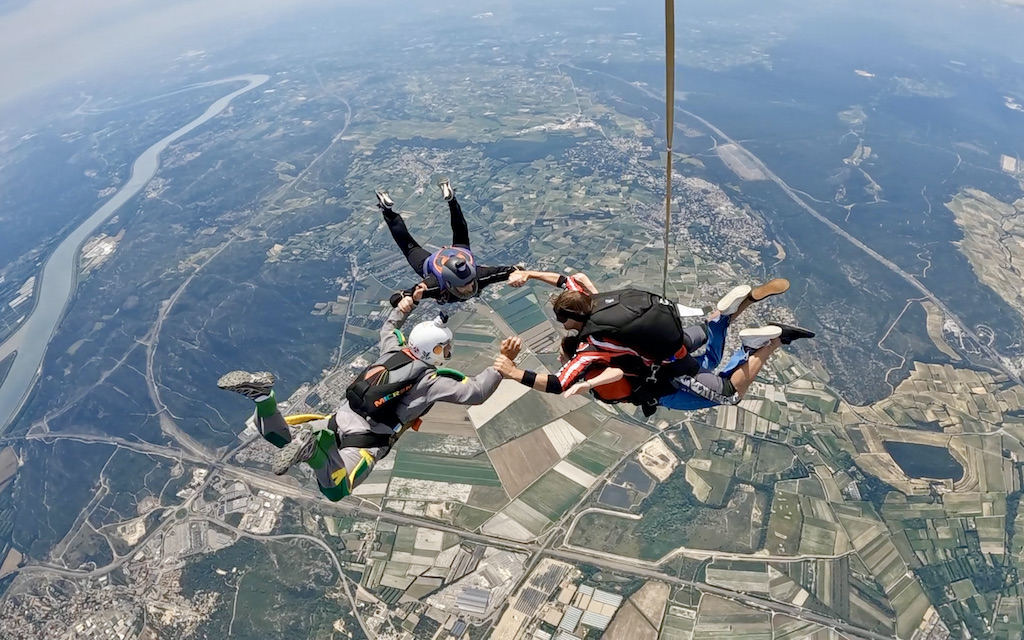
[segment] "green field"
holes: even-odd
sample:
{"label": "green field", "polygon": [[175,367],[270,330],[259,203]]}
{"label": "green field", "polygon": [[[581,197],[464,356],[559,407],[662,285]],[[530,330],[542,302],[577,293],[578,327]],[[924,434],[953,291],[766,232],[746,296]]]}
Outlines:
{"label": "green field", "polygon": [[595,431],[610,418],[610,415],[595,403],[590,403],[564,416],[566,420],[585,435],[589,435]]}
{"label": "green field", "polygon": [[487,458],[468,459],[433,456],[399,449],[392,472],[393,476],[442,482],[501,487],[501,482]]}
{"label": "green field", "polygon": [[780,555],[794,555],[800,550],[800,535],[802,527],[803,519],[799,504],[799,496],[789,492],[776,491],[773,500],[765,543],[765,547],[770,553]]}
{"label": "green field", "polygon": [[492,335],[483,335],[465,332],[456,332],[454,337],[456,341],[466,341],[484,344],[490,344],[496,340]]}
{"label": "green field", "polygon": [[766,496],[749,492],[729,504],[729,508],[713,508],[700,503],[693,494],[681,470],[677,469],[668,480],[659,484],[638,510],[642,519],[634,520],[606,513],[592,512],[581,516],[573,530],[570,543],[588,549],[646,560],[658,560],[677,547],[686,546],[698,549],[750,553],[755,550],[761,528],[757,523],[752,524],[752,516],[755,506],[763,513],[766,506]]}
{"label": "green field", "polygon": [[575,449],[565,458],[593,474],[601,474],[620,459],[622,454],[596,443],[591,440],[586,440]]}
{"label": "green field", "polygon": [[494,514],[491,512],[464,505],[457,505],[452,518],[452,524],[470,531],[474,531]]}
{"label": "green field", "polygon": [[598,431],[590,437],[593,441],[608,448],[624,453],[629,452],[644,442],[650,437],[650,433],[641,427],[625,423],[618,419],[611,419]]}
{"label": "green field", "polygon": [[483,425],[477,432],[485,448],[489,450],[521,436],[554,420],[557,416],[552,408],[546,402],[540,401],[532,394],[528,394],[513,402],[506,409]]}
{"label": "green field", "polygon": [[552,469],[528,488],[520,497],[522,501],[553,521],[557,521],[583,495],[585,488]]}
{"label": "green field", "polygon": [[547,320],[543,310],[538,304],[535,297],[530,289],[523,289],[492,303],[494,309],[512,328],[517,333],[521,333]]}
{"label": "green field", "polygon": [[[834,413],[838,405],[838,399],[833,396],[822,391],[803,393],[796,390],[787,390],[787,398],[804,404],[810,411],[821,414]],[[887,412],[895,419],[899,421],[901,419],[887,409]],[[904,420],[910,420],[909,416],[905,414],[901,414]]]}

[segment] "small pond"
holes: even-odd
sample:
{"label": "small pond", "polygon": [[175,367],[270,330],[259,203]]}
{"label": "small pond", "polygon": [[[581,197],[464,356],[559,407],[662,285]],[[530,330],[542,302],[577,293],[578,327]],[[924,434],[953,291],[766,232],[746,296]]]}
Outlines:
{"label": "small pond", "polygon": [[964,471],[962,465],[952,456],[947,448],[942,447],[901,442],[883,442],[885,449],[905,473],[912,478],[949,479],[956,481],[961,480]]}

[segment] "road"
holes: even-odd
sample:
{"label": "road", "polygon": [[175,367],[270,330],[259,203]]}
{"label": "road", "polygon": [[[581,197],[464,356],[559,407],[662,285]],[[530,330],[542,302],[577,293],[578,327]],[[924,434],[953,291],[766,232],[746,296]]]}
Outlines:
{"label": "road", "polygon": [[[981,341],[975,332],[914,276],[906,272],[893,262],[864,243],[818,212],[799,196],[797,192],[770,169],[756,156],[706,119],[684,109],[677,110],[702,124],[723,140],[736,146],[740,152],[758,168],[804,211],[838,235],[898,276],[936,305],[946,316],[954,321],[966,335],[973,339],[996,366],[1018,385],[1022,384],[1022,379],[1018,373],[1006,366],[1001,356],[989,345]],[[577,67],[570,64],[569,67],[585,72],[599,74],[618,81],[635,89],[656,100],[663,100],[663,96],[618,76],[594,69]]]}
{"label": "road", "polygon": [[818,212],[808,204],[786,183],[766,166],[759,158],[705,119],[681,108],[681,112],[700,122],[729,143],[733,144],[755,164],[769,179],[777,184],[798,206],[824,225],[900,277],[938,307],[947,317],[952,319],[964,333],[973,339],[990,359],[1011,379],[1015,381],[1018,385],[1022,384],[1021,376],[1006,366],[1002,358],[992,347],[981,340],[973,329],[962,320],[914,276],[906,272],[893,262],[864,243]]}
{"label": "road", "polygon": [[225,110],[235,98],[267,82],[269,75],[244,75],[192,86],[200,86],[247,81],[247,85],[216,100],[198,117],[153,144],[139,155],[132,164],[128,180],[105,202],[70,232],[46,258],[39,274],[31,312],[19,329],[0,344],[0,360],[16,351],[15,361],[0,385],[0,434],[12,422],[31,393],[38,379],[50,339],[58,329],[78,284],[78,251],[88,237],[125,204],[137,196],[158,172],[162,152],[173,142],[187,135]]}
{"label": "road", "polygon": [[[857,638],[879,639],[891,637],[864,630],[842,621],[798,607],[748,594],[677,577],[640,562],[607,554],[579,549],[551,549],[551,543],[557,536],[549,536],[542,542],[517,542],[488,535],[471,532],[426,518],[368,508],[357,503],[329,503],[287,478],[231,465],[225,462],[234,450],[224,453],[219,459],[211,463],[197,457],[177,452],[184,459],[207,466],[225,475],[246,482],[250,486],[313,505],[323,512],[378,520],[395,524],[420,527],[454,534],[465,540],[529,555],[533,566],[544,557],[584,563],[625,574],[698,588],[748,606],[779,613],[836,629]],[[27,439],[68,439],[127,447],[142,453],[172,457],[176,450],[156,445],[147,445],[104,436],[59,433],[31,435]],[[98,577],[115,570],[134,557],[134,552],[116,559],[110,564],[88,571],[67,569],[56,565],[39,563],[19,568],[15,572],[52,574],[72,578]],[[330,549],[321,539],[300,534],[284,534],[276,536],[258,536],[250,534],[205,515],[191,514],[190,518],[204,519],[241,535],[266,540],[300,537]],[[147,538],[173,523],[182,521],[169,517],[147,534]],[[199,487],[193,497],[201,495],[204,487]],[[215,476],[212,472],[208,474],[207,483]],[[144,545],[140,544],[135,547],[136,552]],[[341,575],[340,564],[335,561]]]}
{"label": "road", "polygon": [[758,609],[777,612],[802,620],[822,625],[828,628],[834,628],[853,637],[875,640],[892,640],[896,636],[880,634],[859,628],[840,620],[791,605],[759,597],[669,575],[660,571],[640,568],[630,563],[608,561],[596,562],[590,554],[561,550],[550,550],[545,552],[548,556],[571,562],[583,562],[625,574],[648,578],[683,586],[694,587],[705,593],[711,593],[736,602]]}

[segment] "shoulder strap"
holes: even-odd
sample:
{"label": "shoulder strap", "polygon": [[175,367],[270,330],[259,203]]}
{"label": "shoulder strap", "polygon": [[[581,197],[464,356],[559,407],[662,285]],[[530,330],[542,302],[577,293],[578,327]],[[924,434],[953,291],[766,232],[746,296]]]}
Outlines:
{"label": "shoulder strap", "polygon": [[452,379],[463,382],[469,377],[457,370],[446,368],[439,368],[434,371],[433,377],[443,377]]}

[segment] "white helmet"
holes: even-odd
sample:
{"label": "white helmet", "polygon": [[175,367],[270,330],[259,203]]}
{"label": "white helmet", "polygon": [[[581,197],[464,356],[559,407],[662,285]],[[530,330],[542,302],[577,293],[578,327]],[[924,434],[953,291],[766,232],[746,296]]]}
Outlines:
{"label": "white helmet", "polygon": [[407,341],[407,346],[417,358],[433,366],[438,366],[451,357],[451,343],[453,336],[452,331],[445,326],[440,318],[435,320],[418,323],[409,334]]}

